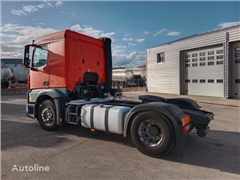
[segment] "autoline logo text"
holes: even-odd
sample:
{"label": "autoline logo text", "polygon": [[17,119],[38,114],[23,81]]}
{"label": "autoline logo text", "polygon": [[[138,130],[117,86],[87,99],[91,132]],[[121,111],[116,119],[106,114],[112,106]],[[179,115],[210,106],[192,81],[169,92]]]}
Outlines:
{"label": "autoline logo text", "polygon": [[19,166],[15,165],[13,166],[12,171],[27,172],[37,172],[48,171],[50,170],[49,166],[40,166],[37,164],[32,165],[34,166],[29,166],[27,165],[23,166]]}

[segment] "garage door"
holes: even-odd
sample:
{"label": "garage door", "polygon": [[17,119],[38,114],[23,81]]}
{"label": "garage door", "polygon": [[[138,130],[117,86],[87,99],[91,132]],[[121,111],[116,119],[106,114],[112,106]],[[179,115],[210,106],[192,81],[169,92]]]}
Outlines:
{"label": "garage door", "polygon": [[232,52],[230,60],[232,65],[232,71],[231,69],[232,75],[232,93],[231,97],[240,99],[240,42],[234,42],[232,46]]}
{"label": "garage door", "polygon": [[223,64],[223,46],[217,46],[215,47],[208,48],[193,50],[184,52],[183,78],[184,86],[184,94],[193,95],[213,96],[216,97],[224,97],[224,85],[223,81],[224,77]]}

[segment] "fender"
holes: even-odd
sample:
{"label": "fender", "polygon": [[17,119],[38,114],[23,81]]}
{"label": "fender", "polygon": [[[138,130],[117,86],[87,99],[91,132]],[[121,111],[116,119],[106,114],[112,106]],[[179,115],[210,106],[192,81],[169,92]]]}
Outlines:
{"label": "fender", "polygon": [[141,112],[147,111],[151,111],[160,113],[167,117],[173,126],[175,133],[176,145],[180,145],[182,138],[182,131],[181,118],[185,117],[186,115],[179,107],[173,104],[170,104],[162,102],[149,102],[151,103],[146,103],[138,105],[132,108],[128,113],[125,118],[123,136],[126,137],[129,124],[130,120],[137,114]]}
{"label": "fender", "polygon": [[65,88],[60,88],[56,89],[43,89],[33,90],[28,93],[28,103],[33,104],[33,102],[35,106],[34,117],[37,118],[38,110],[37,108],[41,101],[42,101],[45,99],[53,99],[56,109],[56,113],[57,123],[59,126],[60,122],[60,118],[64,117],[63,116],[62,105],[63,100],[68,97],[67,93],[67,89]]}
{"label": "fender", "polygon": [[151,102],[162,102],[174,104],[181,108],[199,109],[202,107],[198,105],[194,100],[187,98],[171,98],[167,99],[159,96],[149,95],[141,95],[140,94],[139,99],[146,103]]}

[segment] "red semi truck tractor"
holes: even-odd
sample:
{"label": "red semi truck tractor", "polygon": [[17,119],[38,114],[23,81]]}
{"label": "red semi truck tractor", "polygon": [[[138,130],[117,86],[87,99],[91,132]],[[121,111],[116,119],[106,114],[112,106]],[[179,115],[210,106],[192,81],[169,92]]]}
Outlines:
{"label": "red semi truck tractor", "polygon": [[213,113],[202,110],[196,102],[190,99],[184,98],[173,98],[167,99],[157,96],[143,95],[139,96],[139,100],[134,101],[125,99],[120,99],[122,93],[121,89],[112,89],[112,70],[111,39],[107,38],[101,38],[97,39],[69,30],[64,30],[40,37],[24,47],[24,65],[30,69],[28,79],[28,88],[26,110],[29,117],[37,120],[42,128],[46,130],[52,131],[65,124],[79,124],[85,128],[119,134],[125,137],[130,134],[133,143],[139,151],[147,155],[157,157],[165,154],[171,151],[175,147],[181,151],[181,146],[184,139],[193,128],[197,129],[198,136],[203,137],[207,134],[209,127],[208,125],[213,118]]}

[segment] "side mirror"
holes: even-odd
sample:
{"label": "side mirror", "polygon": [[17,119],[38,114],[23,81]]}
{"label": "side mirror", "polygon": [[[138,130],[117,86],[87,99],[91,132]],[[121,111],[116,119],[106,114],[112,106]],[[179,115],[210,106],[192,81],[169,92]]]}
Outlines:
{"label": "side mirror", "polygon": [[29,67],[30,63],[29,52],[30,47],[29,49],[29,45],[26,45],[24,48],[24,52],[23,65],[26,65],[24,66]]}

